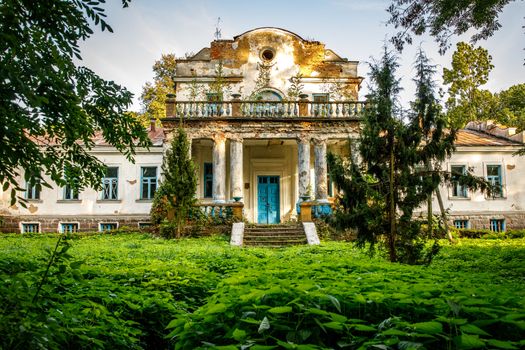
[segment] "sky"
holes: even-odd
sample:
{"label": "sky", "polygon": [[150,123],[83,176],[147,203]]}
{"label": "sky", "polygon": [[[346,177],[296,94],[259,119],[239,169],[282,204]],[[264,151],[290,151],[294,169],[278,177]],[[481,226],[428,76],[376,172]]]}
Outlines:
{"label": "sky", "polygon": [[[207,47],[214,38],[218,16],[222,39],[229,39],[248,30],[260,27],[279,27],[293,32],[306,39],[318,40],[341,56],[359,62],[358,74],[366,78],[359,95],[362,100],[367,91],[368,62],[381,56],[383,42],[393,35],[394,29],[386,24],[389,14],[385,11],[389,0],[268,0],[261,1],[207,0],[132,0],[129,8],[123,9],[120,0],[109,0],[106,6],[107,22],[112,26],[114,33],[95,31],[94,35],[81,44],[82,64],[92,69],[105,79],[115,81],[135,94],[132,110],[140,110],[139,96],[143,85],[153,78],[152,65],[162,54],[173,53],[179,56]],[[490,39],[476,43],[489,50],[494,67],[485,88],[497,92],[516,84],[525,82],[525,28],[525,1],[519,0],[506,6],[500,16],[501,29]],[[414,71],[412,67],[416,51],[420,44],[437,67],[436,82],[440,83],[443,67],[449,67],[456,41],[469,41],[469,35],[453,38],[451,47],[443,57],[438,52],[438,46],[430,36],[415,37],[414,44],[398,54],[400,63],[399,74],[402,88],[401,101],[405,105],[413,99],[414,87],[412,80]]]}

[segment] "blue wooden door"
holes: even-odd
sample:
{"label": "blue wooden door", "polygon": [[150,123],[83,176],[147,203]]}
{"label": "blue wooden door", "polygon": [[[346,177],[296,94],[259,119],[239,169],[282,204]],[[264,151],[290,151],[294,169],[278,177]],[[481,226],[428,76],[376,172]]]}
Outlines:
{"label": "blue wooden door", "polygon": [[276,224],[280,222],[279,187],[279,176],[258,176],[258,185],[257,189],[258,195],[258,223],[265,224]]}

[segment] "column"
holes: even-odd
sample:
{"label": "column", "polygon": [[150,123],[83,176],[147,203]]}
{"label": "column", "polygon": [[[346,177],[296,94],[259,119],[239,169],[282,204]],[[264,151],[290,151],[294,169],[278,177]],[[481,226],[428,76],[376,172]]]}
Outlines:
{"label": "column", "polygon": [[327,172],[327,147],[325,139],[315,139],[314,142],[314,150],[315,184],[315,197],[318,202],[328,202]]}
{"label": "column", "polygon": [[226,177],[225,137],[221,135],[214,138],[213,151],[212,155],[213,161],[213,182],[212,191],[213,201],[217,203],[221,203],[225,202],[225,191],[226,185],[225,181]]}
{"label": "column", "polygon": [[299,182],[299,197],[305,197],[309,195],[311,196],[310,179],[310,140],[306,138],[299,138],[298,141],[298,166]]}
{"label": "column", "polygon": [[239,198],[235,201],[239,201],[243,196],[243,143],[242,139],[230,139],[230,176],[231,198],[235,199]]}

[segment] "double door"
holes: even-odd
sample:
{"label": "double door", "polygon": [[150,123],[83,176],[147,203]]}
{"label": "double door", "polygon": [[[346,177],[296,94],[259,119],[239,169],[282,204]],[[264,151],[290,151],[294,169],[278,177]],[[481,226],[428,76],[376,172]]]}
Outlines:
{"label": "double door", "polygon": [[280,222],[280,208],[279,201],[280,195],[279,180],[279,176],[258,176],[257,196],[258,204],[257,206],[258,210],[258,223],[263,224],[276,224]]}

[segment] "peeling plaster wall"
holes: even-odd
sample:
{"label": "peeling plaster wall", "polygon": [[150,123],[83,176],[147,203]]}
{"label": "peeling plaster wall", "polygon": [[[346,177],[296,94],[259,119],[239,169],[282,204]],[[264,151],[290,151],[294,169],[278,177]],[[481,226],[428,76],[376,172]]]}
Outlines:
{"label": "peeling plaster wall", "polygon": [[[290,85],[289,78],[300,72],[303,76],[304,93],[309,94],[326,92],[326,81],[330,79],[343,82],[346,90],[353,94],[353,98],[357,100],[359,87],[361,80],[357,74],[357,62],[344,60],[334,56],[333,51],[327,51],[324,44],[316,41],[307,41],[290,32],[274,28],[261,28],[241,35],[232,40],[223,40],[213,41],[210,46],[210,60],[179,60],[177,66],[177,75],[180,80],[177,86],[177,100],[189,100],[189,88],[192,75],[201,83],[207,86],[215,73],[215,69],[220,61],[223,63],[225,78],[237,77],[231,81],[231,93],[241,92],[245,98],[255,91],[257,79],[259,75],[259,65],[264,61],[261,57],[261,52],[267,48],[272,49],[275,55],[273,60],[267,63],[270,67],[270,81],[267,87],[274,89],[285,95]],[[224,98],[230,99],[228,95]]]}

